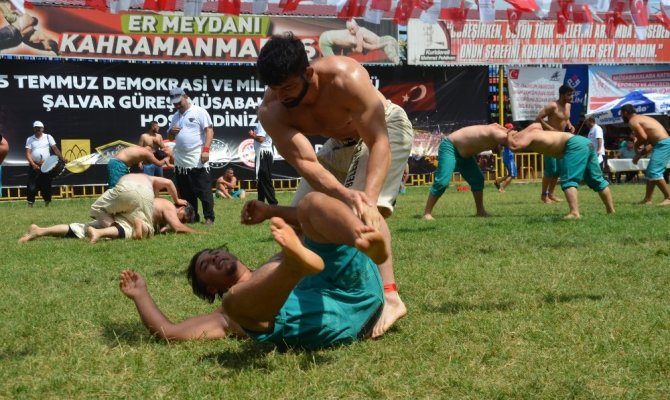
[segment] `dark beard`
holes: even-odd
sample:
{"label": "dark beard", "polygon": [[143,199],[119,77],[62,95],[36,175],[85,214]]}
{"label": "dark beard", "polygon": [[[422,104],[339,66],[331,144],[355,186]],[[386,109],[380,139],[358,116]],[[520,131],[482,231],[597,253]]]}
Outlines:
{"label": "dark beard", "polygon": [[301,91],[296,98],[290,101],[285,102],[281,103],[287,108],[293,108],[297,107],[306,95],[309,87],[307,80],[303,77],[301,77],[301,78],[303,82],[303,86],[301,90]]}

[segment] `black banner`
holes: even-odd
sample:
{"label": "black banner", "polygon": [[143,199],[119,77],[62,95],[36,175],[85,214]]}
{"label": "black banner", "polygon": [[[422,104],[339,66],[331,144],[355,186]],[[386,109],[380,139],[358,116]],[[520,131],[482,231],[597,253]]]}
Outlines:
{"label": "black banner", "polygon": [[[64,62],[17,60],[3,60],[0,70],[0,131],[10,144],[10,152],[4,163],[2,183],[6,186],[25,186],[27,165],[25,150],[26,139],[32,135],[32,122],[38,119],[45,124],[45,132],[54,136],[67,161],[102,152],[120,142],[136,143],[150,121],[157,120],[163,135],[173,109],[166,95],[170,87],[182,86],[195,103],[207,109],[213,119],[215,143],[212,147],[213,177],[220,175],[224,166],[234,164],[240,179],[253,179],[253,145],[247,131],[256,124],[256,107],[262,100],[264,88],[256,78],[254,66],[217,66],[138,63]],[[405,106],[416,128],[449,133],[454,127],[485,122],[487,118],[487,67],[441,68],[407,68],[367,67],[374,84],[384,92],[385,86],[404,85],[409,92],[397,98],[408,100]],[[68,171],[55,180],[55,184],[101,184],[106,182],[105,166],[98,164],[76,172]],[[276,178],[296,176],[295,171],[281,159],[275,166]],[[313,139],[316,150],[323,140]],[[435,103],[427,101],[432,93]],[[105,157],[100,157],[99,163],[106,163]]]}

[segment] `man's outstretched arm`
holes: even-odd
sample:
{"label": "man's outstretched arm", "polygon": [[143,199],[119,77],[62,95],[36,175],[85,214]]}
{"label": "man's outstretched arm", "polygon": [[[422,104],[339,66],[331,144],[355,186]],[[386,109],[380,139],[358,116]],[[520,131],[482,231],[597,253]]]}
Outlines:
{"label": "man's outstretched arm", "polygon": [[178,193],[173,181],[166,178],[150,176],[149,178],[151,179],[155,195],[155,197],[159,197],[159,192],[162,190],[166,190],[173,199],[175,205],[180,206],[184,206],[188,204],[186,200],[181,199],[178,197]]}
{"label": "man's outstretched arm", "polygon": [[153,300],[141,275],[133,271],[125,270],[120,273],[119,285],[122,292],[134,302],[143,323],[153,336],[166,340],[175,340],[179,341],[201,339],[217,339],[225,337],[229,327],[227,320],[221,309],[209,314],[197,316],[175,324],[165,317]]}

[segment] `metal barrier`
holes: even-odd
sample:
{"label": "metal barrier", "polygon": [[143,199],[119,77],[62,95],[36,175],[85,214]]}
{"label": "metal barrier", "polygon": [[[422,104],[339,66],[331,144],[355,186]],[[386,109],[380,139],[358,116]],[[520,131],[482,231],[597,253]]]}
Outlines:
{"label": "metal barrier", "polygon": [[[542,155],[537,153],[518,153],[514,155],[518,171],[517,181],[534,181],[542,179],[543,168],[544,168]],[[108,185],[96,185],[72,185],[54,186],[52,195],[53,199],[98,197],[103,194]],[[0,201],[26,200],[26,187],[10,187],[4,186],[2,190]],[[502,158],[493,154],[493,170],[484,171],[486,181],[491,181],[504,177],[506,173]],[[434,178],[434,173],[411,174],[407,182],[407,186],[424,186],[433,184]],[[274,179],[273,184],[276,191],[293,191],[297,188],[300,178],[293,179]],[[246,180],[239,183],[240,188],[250,192],[256,191],[256,180]],[[465,182],[459,172],[455,172],[452,178],[452,182],[457,183]]]}

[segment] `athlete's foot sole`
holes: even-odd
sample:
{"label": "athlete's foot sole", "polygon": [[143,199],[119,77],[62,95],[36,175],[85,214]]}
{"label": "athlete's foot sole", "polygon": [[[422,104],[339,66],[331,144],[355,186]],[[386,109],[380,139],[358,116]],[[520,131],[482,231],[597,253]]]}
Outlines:
{"label": "athlete's foot sole", "polygon": [[567,220],[580,219],[581,217],[582,216],[578,214],[574,214],[570,213],[565,216],[564,217],[563,219]]}
{"label": "athlete's foot sole", "polygon": [[276,242],[282,247],[285,258],[281,264],[295,268],[296,272],[302,275],[307,275],[316,274],[324,270],[324,263],[322,258],[315,253],[305,247],[296,233],[283,219],[274,216],[271,220],[271,232]]}
{"label": "athlete's foot sole", "polygon": [[368,226],[361,226],[355,230],[358,237],[355,241],[355,247],[372,259],[377,265],[381,264],[388,259],[389,255],[386,244],[384,240],[384,236],[378,231]]}
{"label": "athlete's foot sole", "polygon": [[670,199],[666,199],[664,200],[657,205],[661,206],[666,206],[670,205]]}
{"label": "athlete's foot sole", "polygon": [[36,225],[32,223],[28,230],[18,241],[20,243],[25,243],[34,239],[37,237],[37,230],[40,228]]}
{"label": "athlete's foot sole", "polygon": [[431,221],[436,219],[431,215],[429,214],[427,214],[422,216],[422,220],[427,220]]}

